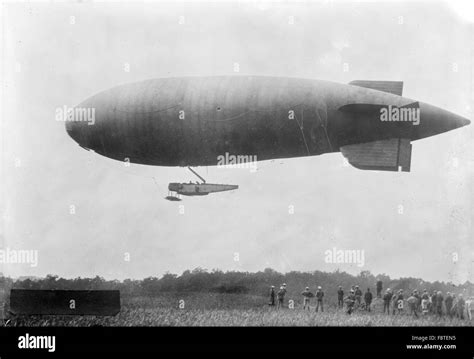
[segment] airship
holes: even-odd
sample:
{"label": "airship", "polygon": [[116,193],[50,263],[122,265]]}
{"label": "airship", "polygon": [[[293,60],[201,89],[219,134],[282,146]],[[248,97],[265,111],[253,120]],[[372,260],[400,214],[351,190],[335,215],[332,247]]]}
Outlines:
{"label": "airship", "polygon": [[[259,161],[321,155],[327,153],[339,152],[357,169],[365,170],[410,172],[413,141],[436,135],[468,125],[469,120],[446,110],[403,96],[403,81],[356,80],[346,84],[310,79],[252,76],[214,76],[210,77],[187,77],[154,79],[117,86],[94,95],[76,106],[66,121],[66,130],[70,137],[82,147],[114,160],[153,166],[178,166],[182,167],[215,166],[223,155],[250,156]],[[194,171],[201,181],[194,183],[169,183],[169,200],[177,200],[181,198],[171,195],[200,196],[211,193],[238,189],[237,185],[208,183]]]}

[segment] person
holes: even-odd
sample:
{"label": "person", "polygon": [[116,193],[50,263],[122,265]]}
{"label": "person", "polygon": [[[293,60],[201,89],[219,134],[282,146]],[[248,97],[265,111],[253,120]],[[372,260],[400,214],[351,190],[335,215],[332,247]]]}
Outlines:
{"label": "person", "polygon": [[356,288],[355,291],[355,295],[358,307],[359,305],[360,307],[362,295],[363,294],[358,285],[356,285],[355,288]]}
{"label": "person", "polygon": [[440,291],[437,292],[436,301],[436,313],[441,317],[443,314],[442,308],[444,297],[443,299],[442,292]]}
{"label": "person", "polygon": [[324,293],[322,290],[321,286],[318,286],[318,288],[316,294],[317,304],[316,308],[316,312],[318,312],[319,307],[321,306],[321,312],[323,312],[323,301]]}
{"label": "person", "polygon": [[474,297],[472,296],[470,296],[465,302],[467,318],[470,320],[472,320],[472,312],[474,309]]}
{"label": "person", "polygon": [[345,300],[347,307],[347,314],[351,314],[353,310],[356,299],[354,289],[353,291],[351,288],[350,293],[345,299]]}
{"label": "person", "polygon": [[[397,296],[396,294],[396,302],[395,300],[396,306],[397,311],[398,309],[398,314],[401,314],[403,311],[404,306],[403,305],[404,296],[403,293],[403,289],[400,289],[398,292]],[[394,307],[394,311],[395,313],[395,309]]]}
{"label": "person", "polygon": [[309,311],[310,307],[310,298],[314,297],[314,295],[311,291],[310,293],[309,287],[306,287],[304,291],[301,293],[303,296],[303,308],[305,311],[306,307]]}
{"label": "person", "polygon": [[453,317],[452,316],[453,298],[450,292],[447,292],[445,301],[446,313],[449,317]]}
{"label": "person", "polygon": [[392,298],[392,315],[395,315],[397,311],[397,307],[398,293],[395,293],[394,291]]}
{"label": "person", "polygon": [[365,303],[365,309],[370,312],[371,311],[370,307],[372,300],[373,297],[371,291],[370,293],[370,288],[367,288],[367,292],[366,292],[364,297]]}
{"label": "person", "polygon": [[278,304],[278,309],[282,308],[284,303],[284,299],[286,292],[286,288],[285,290],[284,286],[281,286],[280,289],[277,294]]}
{"label": "person", "polygon": [[458,314],[460,319],[463,320],[465,320],[464,319],[465,301],[462,294],[459,294],[459,297],[457,305],[458,307]]}
{"label": "person", "polygon": [[390,290],[390,288],[387,288],[385,295],[383,296],[384,306],[383,312],[387,311],[387,314],[390,314],[390,302],[392,298],[392,294]]}
{"label": "person", "polygon": [[431,296],[431,310],[430,310],[432,314],[434,314],[436,313],[437,303],[437,293],[434,289]]}
{"label": "person", "polygon": [[344,292],[342,288],[342,286],[339,286],[337,293],[338,297],[338,307],[340,310],[343,306]]}
{"label": "person", "polygon": [[416,311],[420,311],[421,303],[421,296],[420,296],[418,291],[416,288],[413,292],[413,295],[416,299]]}
{"label": "person", "polygon": [[451,295],[453,299],[453,303],[451,309],[451,316],[458,317],[458,300],[455,293],[452,293]]}
{"label": "person", "polygon": [[413,291],[412,293],[407,300],[408,305],[410,310],[410,314],[417,318],[418,318],[417,310],[417,306],[418,300],[415,296],[415,294]]}
{"label": "person", "polygon": [[275,288],[272,284],[270,291],[270,301],[269,305],[271,306],[275,306],[275,292],[274,288]]}
{"label": "person", "polygon": [[427,315],[429,310],[429,306],[430,298],[428,293],[426,289],[425,289],[421,297],[421,306],[423,315]]}

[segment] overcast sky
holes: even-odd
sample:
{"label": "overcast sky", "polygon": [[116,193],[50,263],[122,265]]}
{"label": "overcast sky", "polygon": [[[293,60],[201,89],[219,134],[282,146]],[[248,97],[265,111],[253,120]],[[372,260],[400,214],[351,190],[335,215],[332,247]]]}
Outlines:
{"label": "overcast sky", "polygon": [[[279,271],[310,270],[384,273],[393,277],[408,276],[459,283],[472,278],[474,257],[472,219],[474,140],[471,126],[413,143],[411,173],[361,171],[345,165],[341,153],[306,158],[260,162],[256,174],[244,169],[198,168],[198,172],[210,182],[238,184],[239,190],[171,203],[165,200],[168,182],[196,180],[187,169],[125,165],[81,149],[67,134],[62,123],[54,121],[56,108],[75,105],[97,92],[123,83],[161,77],[196,75],[261,75],[321,79],[343,83],[358,79],[381,80],[404,80],[404,96],[442,107],[472,120],[474,35],[468,21],[445,4],[384,3],[250,4],[184,4],[108,4],[84,2],[74,3],[3,5],[3,80],[1,207],[3,218],[0,242],[4,248],[38,250],[38,265],[4,264],[2,272],[14,276],[55,274],[67,277],[102,275],[107,278],[140,278],[200,267],[211,269],[255,271],[270,267]],[[325,263],[325,250],[364,250],[365,265]],[[234,63],[239,63],[240,73],[234,73]]]}

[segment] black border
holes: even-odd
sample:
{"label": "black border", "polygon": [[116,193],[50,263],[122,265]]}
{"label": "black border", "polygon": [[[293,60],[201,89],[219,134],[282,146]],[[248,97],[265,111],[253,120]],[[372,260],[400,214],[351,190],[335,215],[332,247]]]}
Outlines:
{"label": "black border", "polygon": [[[61,327],[1,327],[0,332],[0,355],[2,359],[19,355],[50,356],[66,354],[107,353],[191,353],[200,352],[233,353],[253,352],[266,353],[339,353],[345,355],[352,355],[358,353],[366,353],[370,356],[382,353],[399,354],[405,356],[450,358],[455,357],[474,359],[474,327],[258,327],[85,327],[81,328]],[[50,354],[46,349],[18,349],[18,337],[26,333],[33,335],[54,335],[56,339],[56,351]],[[412,344],[456,344],[456,349],[445,349],[441,350],[425,349],[408,350],[406,346]],[[437,339],[423,342],[413,340],[412,336],[433,336]],[[447,336],[451,339],[440,340],[437,336]]]}

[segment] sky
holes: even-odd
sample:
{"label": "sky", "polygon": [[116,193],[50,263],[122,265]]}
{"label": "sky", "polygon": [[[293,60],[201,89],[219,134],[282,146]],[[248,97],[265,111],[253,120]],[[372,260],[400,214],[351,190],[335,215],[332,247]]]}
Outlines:
{"label": "sky", "polygon": [[[124,164],[81,149],[67,134],[63,123],[55,120],[56,109],[75,105],[94,94],[123,83],[163,77],[224,75],[297,77],[347,83],[353,80],[404,80],[404,96],[452,111],[473,121],[474,95],[474,44],[472,7],[469,14],[464,3],[453,8],[444,3],[360,2],[338,2],[298,3],[276,2],[108,3],[83,1],[79,2],[2,4],[2,26],[1,209],[0,247],[4,251],[29,250],[37,254],[37,263],[0,263],[0,272],[14,277],[53,274],[69,278],[99,275],[109,279],[142,278],[196,268],[249,271],[257,271],[269,267],[279,271],[346,271],[355,275],[364,270],[398,277],[414,277],[458,283],[473,279],[474,251],[472,221],[474,143],[472,125],[413,143],[411,173],[362,171],[346,165],[340,152],[312,157],[259,162],[257,171],[208,167],[196,168],[209,182],[239,184],[239,190],[176,202],[165,201],[168,182],[196,180],[187,169]],[[365,263],[327,263],[327,250],[363,250]],[[239,73],[233,72],[238,62]]]}

